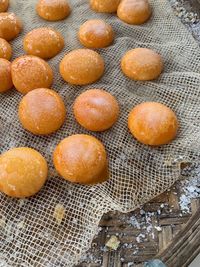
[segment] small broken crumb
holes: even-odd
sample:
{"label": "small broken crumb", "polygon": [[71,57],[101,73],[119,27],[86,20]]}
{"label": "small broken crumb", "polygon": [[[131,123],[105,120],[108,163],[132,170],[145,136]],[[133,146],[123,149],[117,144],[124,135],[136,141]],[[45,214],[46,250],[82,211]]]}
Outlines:
{"label": "small broken crumb", "polygon": [[18,201],[19,207],[21,207],[25,204],[26,200],[27,199],[19,199]]}
{"label": "small broken crumb", "polygon": [[154,226],[155,229],[159,232],[163,231],[161,230],[163,229],[159,226]]}
{"label": "small broken crumb", "polygon": [[57,204],[55,207],[54,213],[53,216],[56,220],[57,224],[60,225],[65,215],[65,209],[63,205],[61,204]]}
{"label": "small broken crumb", "polygon": [[6,225],[6,221],[4,217],[3,217],[1,218],[0,219],[0,228],[5,228]]}
{"label": "small broken crumb", "polygon": [[24,227],[24,221],[20,221],[17,225],[18,230],[19,229],[23,229]]}
{"label": "small broken crumb", "polygon": [[119,239],[115,236],[111,236],[111,238],[107,241],[106,246],[114,250],[117,250],[120,244],[120,243]]}

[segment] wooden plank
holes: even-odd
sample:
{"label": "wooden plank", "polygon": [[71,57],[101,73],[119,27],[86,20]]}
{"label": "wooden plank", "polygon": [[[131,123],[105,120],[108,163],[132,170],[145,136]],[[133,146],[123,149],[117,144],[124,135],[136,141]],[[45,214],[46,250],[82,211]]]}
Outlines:
{"label": "wooden plank", "polygon": [[158,255],[156,256],[165,262],[168,267],[188,267],[189,265],[193,260],[200,252],[200,218],[199,213],[200,215],[200,208],[196,213],[188,222],[183,231],[176,235],[172,242],[168,247],[167,249],[163,251]]}

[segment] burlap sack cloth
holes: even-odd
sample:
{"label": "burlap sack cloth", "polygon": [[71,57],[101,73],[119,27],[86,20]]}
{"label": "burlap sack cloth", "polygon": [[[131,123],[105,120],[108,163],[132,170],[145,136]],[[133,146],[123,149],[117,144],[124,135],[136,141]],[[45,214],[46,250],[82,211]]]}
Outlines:
{"label": "burlap sack cloth", "polygon": [[[24,201],[15,200],[0,194],[0,266],[52,267],[67,266],[72,267],[90,246],[93,236],[98,232],[98,224],[103,214],[111,210],[118,210],[124,212],[132,210],[169,188],[179,177],[179,161],[199,161],[200,143],[200,126],[199,122],[200,114],[200,52],[197,44],[191,35],[175,16],[167,0],[152,0],[153,16],[149,22],[140,26],[130,26],[122,22],[114,15],[98,14],[90,10],[88,0],[71,0],[72,14],[66,20],[53,23],[44,21],[37,16],[34,8],[36,1],[12,0],[10,10],[14,12],[23,20],[24,30],[20,37],[12,42],[15,58],[24,53],[22,47],[22,37],[32,29],[43,26],[51,26],[56,28],[64,35],[66,43],[64,50],[49,62],[55,73],[53,88],[62,95],[68,110],[67,120],[61,130],[51,136],[45,137],[35,136],[22,129],[17,117],[17,107],[22,96],[14,90],[0,96],[0,149],[2,153],[12,147],[27,146],[35,148],[45,156],[49,165],[49,176],[48,181],[40,193],[34,197]],[[83,186],[70,184],[59,177],[54,170],[52,163],[52,152],[61,139],[76,133],[89,133],[100,139],[105,145],[108,153],[110,170],[110,180],[106,183],[94,186]],[[63,81],[58,71],[59,62],[68,51],[81,47],[77,39],[77,32],[81,24],[91,18],[99,18],[106,19],[114,28],[116,35],[115,43],[110,47],[99,51],[106,63],[106,72],[102,79],[95,84],[84,87],[71,86]],[[180,123],[180,128],[177,139],[169,145],[153,148],[142,145],[135,141],[127,129],[127,116],[132,107],[144,101],[156,101],[164,103],[173,109],[178,115]],[[117,97],[121,107],[121,115],[119,121],[112,129],[102,133],[87,132],[76,123],[72,113],[72,105],[76,97],[87,88],[103,88]],[[147,47],[158,51],[164,59],[165,70],[157,81],[147,82],[135,82],[124,77],[120,69],[120,60],[126,51],[136,47]],[[53,215],[56,204],[64,205],[65,215],[61,224],[58,224]]]}

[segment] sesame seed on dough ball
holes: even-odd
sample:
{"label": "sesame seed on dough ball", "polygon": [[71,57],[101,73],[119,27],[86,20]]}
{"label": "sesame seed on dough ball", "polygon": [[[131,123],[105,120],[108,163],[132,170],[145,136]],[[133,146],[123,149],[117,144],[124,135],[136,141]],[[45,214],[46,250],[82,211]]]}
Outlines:
{"label": "sesame seed on dough ball", "polygon": [[178,127],[178,122],[177,118],[175,114],[171,109],[164,105],[160,103],[154,102],[144,102],[134,107],[130,113],[128,119],[128,126],[133,136],[140,142],[144,144],[154,146],[158,146],[170,143],[177,135]]}
{"label": "sesame seed on dough ball", "polygon": [[73,108],[75,117],[79,124],[88,130],[95,131],[104,131],[108,129],[113,126],[116,122],[119,116],[119,105],[115,97],[109,93],[103,90],[99,89],[91,89],[84,92],[77,97],[74,104]]}
{"label": "sesame seed on dough ball", "polygon": [[6,12],[9,6],[9,0],[0,0],[0,12]]}
{"label": "sesame seed on dough ball", "polygon": [[71,10],[67,0],[39,0],[36,6],[36,10],[39,16],[46,20],[51,21],[57,21],[62,20],[69,16]]}
{"label": "sesame seed on dough ball", "polygon": [[57,146],[54,151],[53,156],[54,165],[59,174],[65,179],[69,181],[74,183],[87,184],[94,184],[103,182],[108,179],[108,165],[105,147],[99,140],[92,136],[81,134],[76,134],[68,137],[61,141]]}
{"label": "sesame seed on dough ball", "polygon": [[15,148],[11,149],[4,153],[0,155],[0,191],[4,193],[9,196],[19,198],[29,197],[34,195],[39,192],[39,191],[43,186],[47,178],[48,168],[47,163],[44,157],[40,153],[33,149],[26,147]]}
{"label": "sesame seed on dough ball", "polygon": [[64,103],[62,99],[58,93],[52,90],[44,88],[40,88],[29,92],[24,96],[20,102],[18,112],[19,119],[23,127],[34,134],[41,135],[47,135],[52,133],[58,130],[63,124],[65,120],[66,114],[66,109]]}
{"label": "sesame seed on dough ball", "polygon": [[79,39],[82,44],[83,45],[88,48],[103,48],[108,46],[113,42],[114,38],[114,33],[111,25],[107,24],[105,21],[98,19],[94,19],[86,21],[81,27],[80,27],[78,35]]}
{"label": "sesame seed on dough ball", "polygon": [[11,76],[11,64],[8,60],[0,58],[0,93],[6,92],[7,91],[13,87],[13,84]]}
{"label": "sesame seed on dough ball", "polygon": [[76,49],[78,50],[74,50],[67,54],[65,56],[62,60],[60,64],[60,73],[64,80],[69,83],[71,84],[78,85],[83,85],[90,84],[100,79],[102,76],[104,72],[104,61],[102,57],[96,52],[92,50],[88,49]]}
{"label": "sesame seed on dough ball", "polygon": [[122,0],[118,7],[117,14],[120,19],[126,23],[134,25],[139,25],[145,23],[151,16],[151,8],[149,4],[148,0]]}
{"label": "sesame seed on dough ball", "polygon": [[38,57],[30,55],[26,55],[18,58],[13,61],[11,65],[11,71],[13,83],[16,89],[23,94],[25,94],[32,90],[39,88],[50,88],[52,84],[53,80],[53,72],[49,64],[42,59]]}
{"label": "sesame seed on dough ball", "polygon": [[121,67],[124,74],[131,79],[141,81],[145,81],[157,79],[161,73],[163,69],[163,61],[161,56],[153,50],[145,48],[135,48],[135,49],[128,51],[123,57],[121,61]]}
{"label": "sesame seed on dough ball", "polygon": [[63,49],[64,45],[64,39],[62,35],[57,31],[52,28],[48,28],[44,27],[42,28],[38,28],[33,30],[26,35],[23,42],[24,49],[28,55],[34,55],[44,59],[48,59],[53,57],[55,56]]}
{"label": "sesame seed on dough ball", "polygon": [[22,24],[18,17],[13,13],[8,13],[4,12],[6,13],[0,13],[0,38],[2,38],[8,41],[9,41],[17,37],[22,30]]}
{"label": "sesame seed on dough ball", "polygon": [[106,13],[114,13],[116,12],[118,7],[121,0],[90,0],[90,5],[91,9],[92,9],[97,12]]}
{"label": "sesame seed on dough ball", "polygon": [[0,58],[4,58],[5,59],[10,60],[10,59],[12,55],[12,49],[10,44],[4,39],[0,38]]}

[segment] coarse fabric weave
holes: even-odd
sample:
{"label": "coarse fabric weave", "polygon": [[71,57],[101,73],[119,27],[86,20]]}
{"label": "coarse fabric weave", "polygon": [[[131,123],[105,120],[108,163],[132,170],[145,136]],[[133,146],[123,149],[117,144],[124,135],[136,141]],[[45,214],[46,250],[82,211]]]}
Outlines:
{"label": "coarse fabric weave", "polygon": [[[63,34],[66,44],[64,50],[49,62],[54,71],[54,83],[52,87],[62,96],[67,107],[68,111],[67,119],[63,127],[56,133],[46,137],[35,136],[23,129],[18,121],[17,112],[18,105],[22,95],[15,90],[0,95],[0,153],[14,147],[28,146],[36,149],[47,159],[49,166],[49,175],[48,180],[43,189],[34,197],[24,200],[15,200],[0,193],[0,266],[23,267],[58,267],[63,266],[71,267],[78,262],[80,258],[90,246],[92,239],[98,230],[98,224],[103,214],[112,210],[126,212],[133,210],[169,188],[180,176],[179,166],[181,162],[199,161],[200,151],[200,52],[199,47],[192,36],[175,16],[167,0],[154,0],[150,1],[153,11],[152,19],[140,27],[128,25],[119,20],[116,15],[96,13],[90,9],[88,1],[84,0],[71,0],[72,13],[66,20],[55,22],[48,22],[38,17],[35,11],[36,0],[12,0],[9,11],[15,13],[22,19],[24,26],[23,33],[11,43],[15,53],[13,59],[23,54],[22,37],[36,27],[51,26],[58,30]],[[76,133],[91,134],[103,142],[106,148],[109,160],[110,181],[93,186],[84,186],[71,184],[58,176],[54,169],[52,161],[52,153],[55,147],[63,138]],[[96,83],[89,86],[72,86],[63,81],[58,71],[60,61],[67,52],[82,47],[76,37],[79,26],[87,20],[96,18],[104,19],[113,26],[116,36],[114,44],[108,48],[98,50],[105,60],[106,68],[104,76]],[[130,134],[127,127],[127,118],[129,112],[135,105],[145,101],[158,101],[170,107],[177,113],[180,125],[177,139],[168,145],[154,148],[140,144]],[[102,88],[114,95],[119,101],[121,109],[120,119],[113,128],[102,133],[95,133],[87,131],[77,124],[72,113],[72,106],[75,99],[80,93],[89,88]],[[151,48],[160,53],[164,60],[164,71],[158,80],[147,82],[135,82],[125,77],[120,68],[120,61],[125,52],[136,47],[146,47]],[[57,204],[62,205],[65,209],[65,215],[60,226],[54,217],[54,211]]]}

